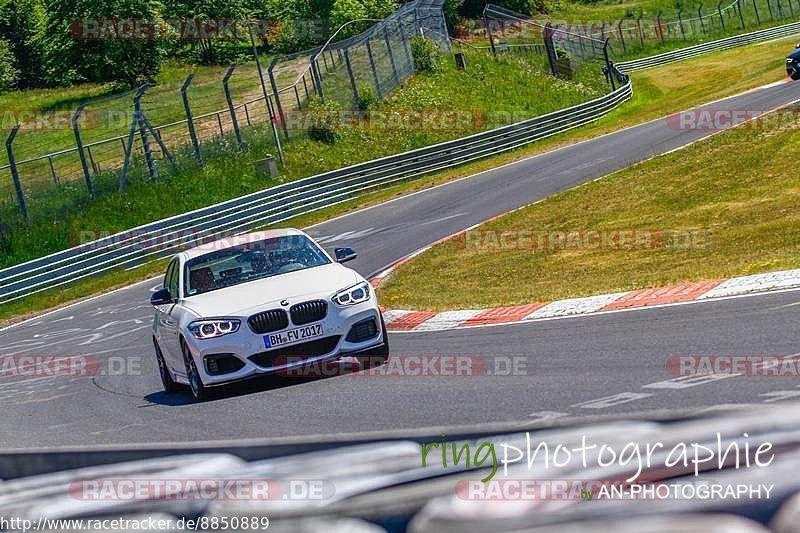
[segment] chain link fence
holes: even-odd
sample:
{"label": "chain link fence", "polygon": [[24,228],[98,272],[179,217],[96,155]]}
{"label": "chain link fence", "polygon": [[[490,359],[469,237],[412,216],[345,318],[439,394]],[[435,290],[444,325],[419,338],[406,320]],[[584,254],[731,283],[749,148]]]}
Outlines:
{"label": "chain link fence", "polygon": [[169,76],[174,82],[91,99],[87,104],[69,108],[20,112],[14,118],[16,125],[4,129],[5,149],[0,151],[0,226],[23,225],[31,221],[58,218],[73,209],[83,209],[90,198],[125,189],[134,180],[153,180],[184,165],[203,165],[205,160],[222,151],[235,151],[256,143],[264,144],[264,152],[280,153],[278,133],[287,138],[307,132],[308,122],[289,113],[306,111],[315,94],[351,109],[359,109],[363,99],[371,94],[381,99],[405,81],[415,70],[409,42],[419,34],[439,42],[444,50],[450,46],[442,7],[445,0],[418,0],[406,4],[384,21],[354,21],[366,29],[356,36],[336,41],[337,33],[324,46],[275,59],[261,72],[255,62],[224,68],[201,68],[190,74]]}

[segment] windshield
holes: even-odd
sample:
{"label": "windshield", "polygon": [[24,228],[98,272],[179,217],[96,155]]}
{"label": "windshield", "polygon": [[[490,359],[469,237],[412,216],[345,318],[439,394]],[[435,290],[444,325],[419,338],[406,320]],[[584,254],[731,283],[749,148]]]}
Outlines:
{"label": "windshield", "polygon": [[307,237],[300,235],[293,235],[262,240],[209,253],[186,262],[184,274],[186,296],[189,297],[255,280],[324,265],[331,262],[325,254]]}

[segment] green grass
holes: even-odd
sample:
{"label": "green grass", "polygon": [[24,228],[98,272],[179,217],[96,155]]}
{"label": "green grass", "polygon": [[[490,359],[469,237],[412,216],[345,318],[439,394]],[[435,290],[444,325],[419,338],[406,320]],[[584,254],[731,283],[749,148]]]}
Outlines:
{"label": "green grass", "polygon": [[[532,144],[523,148],[441,173],[398,184],[344,203],[286,222],[286,226],[303,227],[343,213],[503,164],[524,157],[668,114],[704,102],[783,78],[783,57],[789,45],[784,42],[759,45],[703,56],[692,60],[634,73],[634,98],[619,109],[594,124]],[[122,214],[144,208],[152,200],[157,208],[177,212],[187,209],[195,189],[194,181],[210,183],[202,192],[210,199],[235,195],[237,185],[241,194],[255,188],[262,188],[275,184],[253,176],[250,169],[254,154],[244,154],[192,176],[188,179],[168,179],[156,184],[139,183],[137,193],[127,197],[115,196],[106,204],[89,206],[83,225],[58,225],[60,233],[53,236],[53,249],[61,242],[73,240],[78,231],[89,228],[122,229],[122,224],[113,225]],[[160,266],[147,265],[133,271],[118,273],[81,283],[64,291],[57,290],[39,294],[19,302],[0,307],[0,320],[28,314],[95,293],[105,288],[143,279],[161,270]],[[212,179],[219,173],[240,175],[242,182],[221,191]],[[310,147],[321,150],[319,157],[323,162],[333,157],[336,148],[307,142]],[[406,89],[412,93],[417,84],[430,83],[425,79],[419,78]],[[169,206],[161,206],[160,198],[170,198]],[[406,98],[406,92],[399,92],[396,99]],[[743,64],[740,59],[745,53],[749,60]],[[46,227],[39,238],[47,238]],[[303,164],[322,164],[307,161]],[[103,223],[92,223],[95,218]],[[457,76],[451,72],[446,76]]]}
{"label": "green grass", "polygon": [[[543,71],[520,60],[495,62],[483,55],[472,56],[469,72],[461,72],[449,63],[442,73],[419,75],[393,95],[378,111],[418,111],[430,113],[440,110],[463,110],[479,119],[460,128],[441,127],[435,123],[429,128],[374,128],[357,126],[343,128],[341,141],[332,146],[301,137],[285,145],[286,165],[281,181],[288,181],[383,156],[462,136],[490,126],[540,114],[595,98],[606,90],[605,83],[596,73],[586,76],[585,82],[568,83],[548,76]],[[229,138],[204,146],[207,168],[199,169],[189,157],[184,156],[180,170],[156,182],[138,178],[136,173],[123,194],[116,191],[117,175],[115,171],[96,176],[97,198],[88,201],[81,182],[50,188],[48,193],[29,203],[33,221],[28,227],[18,226],[13,234],[11,244],[0,259],[0,266],[8,266],[64,249],[75,244],[80,231],[92,230],[113,233],[166,217],[246,194],[279,183],[257,175],[253,162],[274,151],[268,128],[263,125],[247,129],[248,150],[239,153],[233,149]],[[162,160],[160,170],[166,173],[172,169],[167,162]]]}
{"label": "green grass", "polygon": [[[537,302],[662,286],[688,281],[709,280],[800,267],[800,215],[796,208],[800,199],[800,185],[793,167],[785,163],[800,158],[800,134],[795,127],[799,105],[786,109],[791,122],[764,123],[736,128],[674,153],[651,160],[505,216],[478,228],[491,234],[476,233],[442,244],[399,268],[380,290],[381,304],[393,308],[439,310],[479,308]],[[503,250],[491,246],[491,235],[524,230],[536,232],[570,232],[630,230],[664,232],[666,245],[632,250],[597,250],[580,245]],[[686,235],[688,239],[669,237],[676,231]]]}

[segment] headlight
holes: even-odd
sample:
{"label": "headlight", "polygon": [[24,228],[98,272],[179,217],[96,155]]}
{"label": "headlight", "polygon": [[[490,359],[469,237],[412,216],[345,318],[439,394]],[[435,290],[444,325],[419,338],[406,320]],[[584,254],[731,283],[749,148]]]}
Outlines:
{"label": "headlight", "polygon": [[369,283],[365,282],[343,290],[336,294],[332,299],[335,304],[339,306],[349,306],[367,301],[370,297],[370,287]]}
{"label": "headlight", "polygon": [[191,323],[188,327],[189,331],[198,339],[202,340],[216,338],[237,332],[240,326],[240,320],[201,320]]}

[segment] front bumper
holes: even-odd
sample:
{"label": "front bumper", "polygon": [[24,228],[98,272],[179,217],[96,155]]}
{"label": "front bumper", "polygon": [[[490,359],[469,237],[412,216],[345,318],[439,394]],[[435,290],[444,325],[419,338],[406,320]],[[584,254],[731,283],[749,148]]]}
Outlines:
{"label": "front bumper", "polygon": [[[332,340],[325,347],[323,353],[315,352],[310,355],[303,353],[302,342],[276,348],[266,348],[264,338],[270,334],[255,334],[244,319],[237,333],[215,339],[199,340],[190,335],[186,337],[187,345],[204,384],[208,386],[217,386],[248,379],[263,375],[278,374],[300,368],[348,355],[354,355],[383,345],[385,341],[381,325],[381,315],[374,295],[369,301],[349,307],[341,308],[331,304],[326,317],[321,321],[301,326],[291,324],[282,331],[321,323],[323,330],[322,339]],[[208,356],[218,356],[222,354],[234,357],[244,365],[238,370],[218,375],[209,373],[206,363]],[[374,319],[377,326],[377,332],[375,336],[359,342],[349,342],[346,337],[354,325],[370,318]],[[277,354],[268,364],[269,356],[272,352]],[[265,361],[260,364],[252,359],[255,355],[259,361]],[[297,350],[293,350],[292,346],[298,346]]]}

